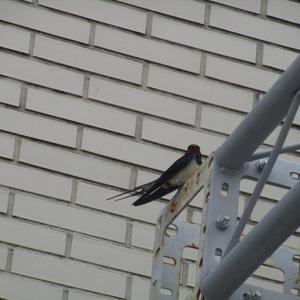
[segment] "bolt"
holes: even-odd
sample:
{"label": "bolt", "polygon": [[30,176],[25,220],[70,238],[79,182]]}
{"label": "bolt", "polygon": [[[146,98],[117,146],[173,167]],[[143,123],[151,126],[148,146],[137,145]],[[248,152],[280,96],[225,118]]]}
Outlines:
{"label": "bolt", "polygon": [[251,291],[250,293],[246,293],[243,295],[243,299],[248,300],[260,300],[262,299],[262,295],[260,291],[258,290],[254,290],[256,291]]}
{"label": "bolt", "polygon": [[262,295],[260,291],[258,290],[256,290],[251,293],[252,300],[260,300],[262,297]]}
{"label": "bolt", "polygon": [[262,172],[264,168],[267,163],[267,160],[265,159],[261,159],[257,161],[255,165],[258,172],[260,173]]}
{"label": "bolt", "polygon": [[216,222],[216,224],[218,228],[223,230],[227,228],[230,224],[230,217],[228,216],[219,216]]}

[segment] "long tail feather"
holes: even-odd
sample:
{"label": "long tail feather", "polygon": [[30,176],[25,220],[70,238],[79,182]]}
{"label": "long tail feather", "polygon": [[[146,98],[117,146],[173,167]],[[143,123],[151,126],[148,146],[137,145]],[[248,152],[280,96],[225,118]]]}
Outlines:
{"label": "long tail feather", "polygon": [[132,194],[130,194],[128,195],[114,200],[114,202],[117,202],[121,200],[126,199],[130,197],[142,194],[142,191],[138,191]]}
{"label": "long tail feather", "polygon": [[130,191],[126,191],[113,196],[106,199],[107,200],[111,200],[117,198],[126,194],[128,194],[134,191],[135,190],[128,190]]}
{"label": "long tail feather", "polygon": [[[125,199],[138,194],[142,194],[146,192],[150,189],[155,182],[156,181],[152,181],[152,182],[147,183],[136,187],[136,188],[123,192],[111,197],[106,199],[107,200],[115,199],[117,200],[114,201],[118,201],[124,199]],[[121,199],[116,199],[117,198],[124,195],[127,195],[124,197],[119,198]]]}
{"label": "long tail feather", "polygon": [[142,196],[132,204],[135,206],[137,206],[145,204],[161,197],[165,195],[170,193],[179,188],[179,186],[170,186],[172,187],[164,188],[160,188],[154,191],[153,193],[149,194],[142,195]]}

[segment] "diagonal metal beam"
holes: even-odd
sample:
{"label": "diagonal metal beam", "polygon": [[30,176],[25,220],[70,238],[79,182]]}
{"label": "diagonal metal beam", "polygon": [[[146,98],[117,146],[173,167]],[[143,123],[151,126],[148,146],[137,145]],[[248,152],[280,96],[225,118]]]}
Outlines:
{"label": "diagonal metal beam", "polygon": [[275,128],[281,121],[287,113],[288,109],[291,104],[294,94],[300,87],[300,55],[295,60],[289,67],[273,85],[258,104],[254,108],[243,120],[224,143],[220,146],[216,152],[216,160],[220,166],[230,169],[238,169],[242,167],[245,162],[249,160],[254,152],[266,138]]}
{"label": "diagonal metal beam", "polygon": [[299,210],[300,212],[300,182],[298,182],[268,214],[257,224],[253,230],[242,239],[236,247],[232,249],[224,259],[220,262],[218,266],[205,277],[202,283],[202,291],[206,299],[213,300],[227,299],[270,255],[292,234],[293,234],[300,225]]}
{"label": "diagonal metal beam", "polygon": [[300,91],[298,91],[294,97],[283,126],[282,127],[272,152],[269,159],[260,176],[253,192],[250,198],[247,206],[241,217],[227,248],[224,254],[225,257],[231,249],[235,246],[239,239],[249,219],[258,199],[258,198],[262,191],[268,178],[277,159],[283,144],[285,140],[297,111],[299,106],[300,98]]}
{"label": "diagonal metal beam", "polygon": [[[256,153],[254,153],[248,161],[252,161],[260,159],[267,157],[269,157],[272,152],[272,150],[267,150],[269,151],[264,151]],[[296,143],[298,144],[289,145],[284,147],[283,146],[279,153],[281,154],[284,153],[293,151],[298,150],[300,149],[300,143]]]}

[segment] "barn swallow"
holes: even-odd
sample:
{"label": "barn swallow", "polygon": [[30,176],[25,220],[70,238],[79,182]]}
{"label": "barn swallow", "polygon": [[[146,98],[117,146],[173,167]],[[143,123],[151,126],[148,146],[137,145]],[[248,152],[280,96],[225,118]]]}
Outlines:
{"label": "barn swallow", "polygon": [[[153,181],[139,186],[133,189],[117,195],[107,199],[108,200],[116,198],[116,202],[117,201],[133,196],[137,195],[141,195],[141,197],[133,203],[134,206],[138,206],[152,201],[157,199],[178,189],[194,174],[198,167],[202,162],[202,158],[199,146],[194,144],[191,145],[189,145],[183,156],[177,160],[157,179]],[[117,198],[121,196],[125,197]]]}

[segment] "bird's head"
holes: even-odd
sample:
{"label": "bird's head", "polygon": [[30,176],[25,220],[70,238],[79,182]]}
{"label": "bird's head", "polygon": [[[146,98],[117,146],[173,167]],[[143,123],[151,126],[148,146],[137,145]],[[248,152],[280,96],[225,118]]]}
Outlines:
{"label": "bird's head", "polygon": [[192,154],[201,155],[200,147],[199,146],[195,144],[190,144],[192,145],[189,145],[185,153],[188,154]]}

